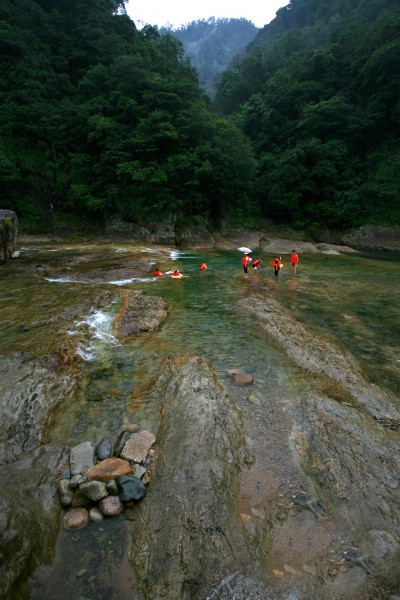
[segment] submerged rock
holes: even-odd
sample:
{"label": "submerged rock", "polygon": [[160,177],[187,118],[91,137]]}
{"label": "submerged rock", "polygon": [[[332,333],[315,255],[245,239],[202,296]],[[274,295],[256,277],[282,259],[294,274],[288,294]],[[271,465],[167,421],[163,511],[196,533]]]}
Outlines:
{"label": "submerged rock", "polygon": [[250,385],[253,383],[254,379],[252,375],[246,373],[240,372],[237,372],[233,373],[232,378],[235,384],[240,385]]}

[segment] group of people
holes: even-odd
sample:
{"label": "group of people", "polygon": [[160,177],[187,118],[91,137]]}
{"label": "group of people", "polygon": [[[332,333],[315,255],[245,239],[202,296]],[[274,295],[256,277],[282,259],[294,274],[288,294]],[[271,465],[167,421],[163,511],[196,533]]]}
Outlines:
{"label": "group of people", "polygon": [[186,277],[185,275],[181,274],[179,270],[177,269],[165,272],[163,272],[158,268],[160,267],[156,267],[155,272],[154,270],[154,275],[158,277],[159,276],[169,275],[173,278],[179,278]]}
{"label": "group of people", "polygon": [[[249,254],[248,253],[244,253],[241,263],[245,273],[248,273],[248,269],[252,262],[253,263],[252,267],[254,271],[261,270],[261,266],[262,260],[258,258],[253,261]],[[156,276],[171,275],[172,278],[181,278],[185,276],[181,274],[179,270],[177,269],[163,273],[157,266],[153,274]],[[278,276],[283,265],[281,257],[274,257],[272,264],[274,271],[274,275]],[[298,255],[293,248],[290,259],[290,264],[294,275],[296,275],[298,259]],[[203,262],[200,267],[201,272],[207,270],[207,263]]]}
{"label": "group of people", "polygon": [[[281,257],[275,256],[272,262],[272,266],[274,270],[274,275],[278,276],[281,269],[283,265]],[[297,270],[298,256],[295,250],[293,248],[290,259],[290,263],[292,270],[293,274],[296,275]],[[243,267],[245,273],[248,273],[248,268],[252,262],[252,258],[246,252],[243,256],[241,263]],[[253,263],[253,271],[261,270],[261,259],[256,259]]]}
{"label": "group of people", "polygon": [[[245,273],[248,273],[248,268],[252,262],[252,258],[247,254],[249,253],[245,253],[243,256],[241,263],[243,267]],[[256,259],[253,263],[252,267],[254,271],[261,270],[261,266],[262,260],[260,259]]]}

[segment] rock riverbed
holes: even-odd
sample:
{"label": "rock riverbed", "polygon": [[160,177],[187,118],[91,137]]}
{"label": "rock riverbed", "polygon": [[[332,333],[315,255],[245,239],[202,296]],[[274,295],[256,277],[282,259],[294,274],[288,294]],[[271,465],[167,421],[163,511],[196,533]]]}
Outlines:
{"label": "rock riverbed", "polygon": [[[257,328],[285,352],[304,382],[305,392],[277,398],[268,387],[254,392],[250,377],[218,379],[210,363],[198,355],[178,355],[165,359],[162,372],[148,393],[161,409],[159,430],[154,429],[159,457],[156,476],[151,482],[146,495],[129,515],[129,557],[138,588],[135,598],[196,599],[286,600],[295,591],[300,600],[371,600],[375,590],[386,600],[397,591],[399,580],[398,437],[399,413],[394,397],[369,384],[354,360],[350,369],[346,351],[325,342],[286,314],[278,303],[263,295],[249,299],[245,309],[253,312]],[[0,532],[2,536],[0,579],[5,594],[39,564],[50,563],[59,525],[60,505],[55,474],[62,471],[69,459],[69,447],[45,443],[55,413],[63,402],[68,402],[82,370],[71,339],[58,337],[53,352],[34,361],[21,354],[6,357],[3,363],[13,378],[14,394],[1,387],[1,396],[8,400],[1,404],[7,427],[1,431],[2,480]],[[145,328],[139,326],[146,317],[146,305],[136,312],[136,294],[122,295],[121,316],[127,317],[128,328],[118,334],[118,316],[114,332],[122,338],[156,330],[169,314],[161,299],[153,299],[147,307],[154,311]],[[107,305],[116,292],[89,292],[75,312],[80,315],[83,307]],[[75,313],[68,308],[63,315],[49,315],[56,325],[69,323]],[[97,283],[109,279],[101,272],[90,275]],[[335,246],[328,244],[314,251],[336,252]],[[42,547],[34,547],[39,536],[43,541]],[[146,272],[143,265],[136,274]],[[87,333],[82,325],[81,338]]]}

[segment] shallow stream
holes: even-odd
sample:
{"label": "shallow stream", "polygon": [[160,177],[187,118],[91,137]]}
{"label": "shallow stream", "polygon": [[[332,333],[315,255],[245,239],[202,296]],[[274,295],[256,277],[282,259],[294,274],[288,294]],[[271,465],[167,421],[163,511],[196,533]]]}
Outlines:
{"label": "shallow stream", "polygon": [[[85,366],[75,402],[57,412],[45,441],[72,445],[90,439],[97,441],[106,434],[115,434],[126,421],[135,422],[143,429],[155,429],[159,418],[151,404],[143,401],[143,391],[163,356],[191,351],[209,358],[221,381],[229,380],[228,369],[241,369],[254,376],[256,390],[268,385],[274,397],[286,396],[289,378],[292,394],[296,373],[281,350],[268,341],[254,317],[237,311],[237,302],[246,305],[247,298],[261,290],[278,299],[290,315],[355,357],[368,381],[400,394],[400,257],[387,254],[301,254],[296,277],[292,275],[287,254],[282,256],[284,267],[278,277],[274,277],[271,254],[257,253],[263,262],[261,271],[244,274],[240,264],[241,253],[237,251],[178,251],[168,248],[140,247],[127,244],[68,244],[30,243],[20,248],[20,257],[0,268],[0,355],[23,351],[31,358],[39,358],[53,351],[60,336],[68,337]],[[117,309],[122,288],[139,289],[145,294],[163,297],[169,308],[168,319],[157,333],[133,335],[128,341],[119,341],[113,336],[112,321]],[[49,599],[57,596],[57,586],[62,580],[65,591],[64,597],[114,598],[113,593],[97,575],[91,581],[91,593],[78,585],[70,539],[61,530],[57,550],[57,565],[50,585],[40,576],[32,585],[34,598]],[[102,308],[84,309],[94,285],[109,292],[111,301]],[[83,531],[77,534],[86,553],[98,552],[90,526],[86,535]],[[169,276],[155,278],[152,273],[157,264],[164,271],[177,267],[186,277],[176,281]],[[145,263],[144,274],[134,276],[136,262]],[[117,519],[114,527],[107,526],[111,537],[123,526]],[[209,269],[202,273],[199,268],[205,259]],[[65,575],[71,567],[73,574],[70,579]],[[299,378],[299,390],[304,382]],[[118,598],[124,597],[119,589]]]}

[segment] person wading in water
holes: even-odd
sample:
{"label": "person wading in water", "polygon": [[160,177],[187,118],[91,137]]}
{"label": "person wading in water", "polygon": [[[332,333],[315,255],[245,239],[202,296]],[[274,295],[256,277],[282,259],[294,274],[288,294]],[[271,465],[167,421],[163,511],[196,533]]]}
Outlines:
{"label": "person wading in water", "polygon": [[275,276],[278,276],[281,268],[281,261],[280,257],[275,257],[273,260],[272,265],[274,269],[274,272]]}
{"label": "person wading in water", "polygon": [[296,276],[296,272],[298,260],[298,256],[295,250],[293,248],[292,253],[290,259],[291,266],[293,274]]}
{"label": "person wading in water", "polygon": [[246,252],[243,257],[241,263],[243,267],[245,273],[248,273],[248,267],[250,264],[252,260],[251,257],[250,258]]}

